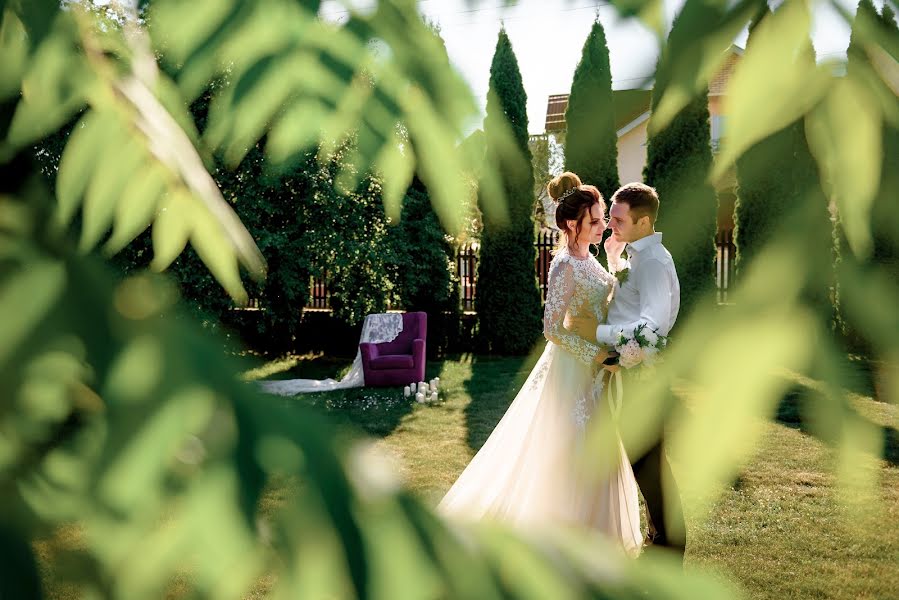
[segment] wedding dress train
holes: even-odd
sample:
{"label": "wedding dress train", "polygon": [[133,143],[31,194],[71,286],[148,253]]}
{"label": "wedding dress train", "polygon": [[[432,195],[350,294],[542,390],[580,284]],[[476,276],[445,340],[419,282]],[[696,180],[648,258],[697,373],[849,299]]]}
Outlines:
{"label": "wedding dress train", "polygon": [[610,476],[601,481],[582,470],[585,457],[581,456],[586,426],[591,419],[610,418],[608,411],[595,409],[604,398],[601,390],[594,387],[594,359],[600,347],[566,332],[562,325],[566,314],[604,319],[615,280],[592,256],[580,260],[563,248],[554,258],[550,268],[543,330],[548,344],[523,386],[486,442],[439,504],[438,510],[448,516],[465,520],[491,518],[526,526],[567,525],[591,528],[616,541],[629,554],[638,554],[642,545],[637,486],[631,466],[619,441],[618,466]]}

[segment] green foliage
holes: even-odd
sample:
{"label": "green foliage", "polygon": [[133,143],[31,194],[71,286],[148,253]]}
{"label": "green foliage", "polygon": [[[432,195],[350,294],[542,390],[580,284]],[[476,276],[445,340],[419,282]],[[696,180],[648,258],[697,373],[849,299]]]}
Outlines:
{"label": "green foliage", "polygon": [[567,126],[565,153],[565,169],[577,173],[585,183],[595,185],[607,200],[619,186],[617,158],[617,135],[613,110],[611,70],[605,32],[597,18],[584,45],[581,58],[575,72],[565,117]]}
{"label": "green foliage", "polygon": [[497,156],[502,152],[505,127],[508,122],[518,155],[502,163],[500,174],[505,194],[509,201],[506,215],[496,215],[484,210],[477,280],[478,284],[476,300],[479,334],[482,346],[492,352],[502,354],[523,354],[529,352],[540,333],[541,299],[534,270],[535,245],[533,178],[527,130],[526,98],[517,61],[507,34],[502,30],[499,35],[491,68],[490,87],[484,131],[486,138],[488,156]]}
{"label": "green foliage", "polygon": [[444,312],[459,313],[459,296],[458,279],[455,272],[454,248],[444,232],[432,207],[427,189],[416,178],[404,197],[400,222],[392,227],[389,233],[396,271],[395,279],[400,305],[408,311],[426,311],[432,317]]}
{"label": "green foliage", "polygon": [[[839,260],[839,251],[835,241],[836,235],[828,207],[828,200],[820,184],[821,176],[808,145],[805,120],[800,120],[771,135],[749,148],[736,162],[737,188],[737,201],[735,209],[735,237],[738,275],[743,276],[766,245],[794,231],[804,231],[801,241],[807,254],[805,300],[814,310],[826,327],[833,327],[837,320],[837,299],[833,267],[834,260]],[[815,55],[808,38],[795,61],[813,65]],[[774,18],[769,9],[761,14],[753,26],[747,48],[753,46],[756,27]]]}
{"label": "green foliage", "polygon": [[[26,160],[4,165],[3,239],[2,308],[20,307],[21,322],[14,328],[4,328],[4,351],[17,341],[17,352],[0,354],[3,398],[16,399],[4,405],[5,422],[26,425],[4,433],[0,480],[5,552],[17,549],[16,564],[33,562],[23,541],[76,520],[84,541],[61,558],[55,584],[76,589],[79,596],[100,595],[133,599],[161,597],[179,577],[186,592],[212,598],[232,598],[254,593],[291,597],[347,594],[354,597],[391,598],[414,590],[452,597],[527,597],[502,577],[504,558],[513,548],[518,561],[540,567],[538,579],[560,593],[572,587],[594,597],[600,590],[581,570],[572,586],[572,571],[539,558],[544,550],[487,528],[477,534],[475,545],[463,544],[417,500],[398,490],[395,475],[368,443],[340,435],[313,410],[285,406],[261,395],[235,377],[242,365],[221,356],[216,346],[186,323],[171,319],[177,294],[165,282],[143,274],[117,283],[96,259],[77,257],[46,228],[37,191],[41,184],[10,171],[28,165]],[[266,486],[271,479],[293,478],[300,484],[286,502],[260,513]],[[34,588],[22,572],[1,582],[3,593]],[[29,205],[10,195],[9,186],[30,192]],[[24,302],[30,292],[42,292],[37,302]],[[577,556],[561,543],[556,552]]]}
{"label": "green foliage", "polygon": [[[315,198],[312,215],[297,222],[335,224],[338,234],[319,227],[315,235],[385,240],[387,219],[375,198],[398,207],[416,171],[426,185],[442,224],[458,224],[471,173],[478,169],[484,224],[484,294],[489,305],[481,331],[498,352],[527,350],[539,331],[539,298],[533,272],[533,190],[526,147],[525,96],[507,37],[500,35],[485,129],[488,151],[479,157],[458,140],[477,107],[431,30],[419,19],[410,0],[379,0],[377,9],[337,26],[315,19],[307,3],[279,0],[237,3],[145,1],[149,30],[127,15],[101,21],[80,3],[0,2],[0,310],[11,317],[0,321],[0,531],[4,555],[0,593],[10,591],[9,569],[21,565],[22,593],[35,581],[33,546],[63,528],[79,532],[66,555],[48,557],[61,586],[80,597],[159,598],[181,585],[187,597],[523,597],[682,598],[733,597],[729,590],[654,557],[596,567],[595,558],[615,553],[578,533],[521,536],[485,524],[450,527],[398,486],[392,471],[356,439],[301,408],[290,411],[236,379],[245,366],[222,355],[220,345],[179,316],[174,287],[147,274],[118,281],[95,249],[113,253],[137,239],[156,269],[176,264],[187,245],[235,300],[246,296],[240,269],[260,279],[266,273],[263,253],[237,216],[256,185],[228,183],[215,168],[216,156],[262,182],[255,151],[285,171],[305,173],[283,198]],[[880,203],[881,136],[883,123],[899,124],[885,71],[835,80],[810,61],[769,60],[807,45],[811,20],[806,3],[788,2],[776,13],[770,30],[754,40],[737,69],[724,169],[757,141],[803,118],[811,153],[795,160],[802,171],[799,215],[748,264],[729,310],[686,314],[656,377],[633,391],[622,413],[621,435],[628,450],[652,444],[654,427],[668,419],[672,449],[682,458],[684,487],[711,500],[757,449],[761,429],[751,423],[774,413],[785,388],[784,368],[821,381],[810,412],[831,445],[835,479],[851,515],[878,508],[880,489],[867,461],[883,452],[883,436],[846,401],[838,348],[816,313],[814,294],[825,280],[822,257],[809,252],[806,238],[831,232],[819,224],[823,183],[840,206],[852,252],[840,265],[845,317],[871,342],[872,358],[885,362],[899,356],[895,282],[879,262],[864,263],[866,240],[899,238]],[[720,56],[722,40],[757,2],[726,4],[687,0],[671,38],[689,39],[688,51],[666,50],[655,107],[686,105]],[[73,133],[62,146],[54,200],[49,199],[29,149],[75,120]],[[356,287],[381,286],[379,256],[356,251],[335,259]],[[895,34],[867,26],[859,31],[871,54],[896,58]],[[700,399],[672,420],[666,404],[674,377]],[[193,123],[189,104],[225,76],[211,99],[208,124]],[[265,487],[278,477],[297,484],[263,514]],[[671,176],[658,183],[664,202],[694,224],[702,215],[661,189]],[[271,196],[272,226],[290,218],[291,203]],[[657,14],[658,2],[616,2],[626,13]],[[590,441],[593,453],[617,436],[606,434]],[[680,179],[692,196],[701,196],[701,183]],[[690,239],[686,228],[673,228],[666,240]],[[319,170],[301,166],[314,148]],[[302,250],[312,264],[317,248],[312,240]],[[262,248],[289,248],[273,236]],[[885,379],[882,398],[899,397]],[[239,191],[225,196],[215,177]]]}
{"label": "green foliage", "polygon": [[[883,273],[893,282],[899,281],[899,243],[894,233],[899,229],[899,217],[895,209],[895,191],[899,185],[899,126],[884,119],[881,133],[882,153],[879,187],[871,205],[871,250],[870,261],[883,269]],[[858,6],[847,51],[849,76],[858,79],[871,78],[873,67],[866,45],[869,31],[874,28],[887,38],[899,41],[899,33],[893,12],[888,3],[884,4],[880,15],[869,0],[862,0]],[[848,321],[842,309],[838,313],[840,333],[845,334],[847,343],[853,351],[871,354],[870,342]],[[842,261],[856,262],[858,258],[853,254],[843,226],[841,214],[836,230],[835,243]],[[840,282],[837,289],[840,297],[843,293],[844,283]]]}
{"label": "green foliage", "polygon": [[[664,233],[664,243],[671,253],[677,267],[681,290],[681,311],[679,320],[688,317],[699,300],[714,283],[715,237],[717,226],[717,194],[707,180],[712,164],[708,101],[707,92],[698,95],[683,108],[664,129],[649,136],[644,181],[656,189],[660,198],[660,210],[655,229]],[[672,42],[663,52],[658,69],[663,73],[676,63],[677,47],[675,43],[680,29],[690,22],[680,16],[675,20],[671,34]],[[653,92],[652,106],[657,107],[665,88],[657,85]]]}
{"label": "green foliage", "polygon": [[333,159],[316,173],[311,197],[305,203],[308,224],[303,240],[303,251],[309,254],[313,265],[327,283],[333,312],[336,317],[350,324],[361,323],[367,314],[384,312],[390,302],[396,301],[391,276],[391,267],[395,262],[389,243],[389,229],[381,195],[381,182],[368,175],[354,191],[345,194],[335,190],[335,180],[345,165],[342,153],[337,153]]}
{"label": "green foliage", "polygon": [[[738,274],[742,275],[768,243],[788,233],[791,229],[800,227],[807,232],[805,239],[809,256],[819,258],[825,266],[830,263],[830,241],[822,236],[831,229],[823,218],[827,216],[826,200],[821,196],[820,188],[813,191],[818,196],[813,202],[817,207],[816,216],[805,213],[809,198],[804,196],[818,178],[817,168],[810,154],[806,140],[804,123],[800,121],[770,135],[747,150],[736,163],[737,199],[735,210],[735,241],[738,252],[736,262]],[[771,18],[771,11],[767,9],[753,25],[753,32],[759,23]],[[816,217],[813,227],[804,227],[800,221]],[[747,47],[752,47],[755,35],[751,33]],[[815,231],[822,235],[808,235]]]}
{"label": "green foliage", "polygon": [[[899,125],[885,120],[883,128],[883,161],[881,169],[881,178],[878,196],[875,198],[872,217],[873,253],[874,260],[885,267],[892,281],[899,282],[899,238],[894,233],[899,230],[899,214],[895,209],[895,192],[899,187]],[[899,44],[899,30],[895,15],[888,2],[884,2],[881,14],[881,21],[888,36]]]}

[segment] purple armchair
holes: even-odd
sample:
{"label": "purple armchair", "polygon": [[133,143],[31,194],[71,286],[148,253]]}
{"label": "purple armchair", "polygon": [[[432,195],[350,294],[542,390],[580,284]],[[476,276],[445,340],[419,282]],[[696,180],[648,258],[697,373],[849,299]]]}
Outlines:
{"label": "purple armchair", "polygon": [[365,385],[381,387],[394,386],[403,386],[424,380],[425,368],[425,344],[427,329],[427,314],[423,312],[403,313],[403,328],[397,338],[390,342],[378,343],[363,342],[359,344]]}

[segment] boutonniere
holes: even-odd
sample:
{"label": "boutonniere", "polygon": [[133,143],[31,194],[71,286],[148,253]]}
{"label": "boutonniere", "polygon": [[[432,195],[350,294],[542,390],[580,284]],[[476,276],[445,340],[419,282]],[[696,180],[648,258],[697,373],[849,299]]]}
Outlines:
{"label": "boutonniere", "polygon": [[618,271],[616,271],[614,275],[622,286],[625,284],[629,276],[629,268],[625,268]]}

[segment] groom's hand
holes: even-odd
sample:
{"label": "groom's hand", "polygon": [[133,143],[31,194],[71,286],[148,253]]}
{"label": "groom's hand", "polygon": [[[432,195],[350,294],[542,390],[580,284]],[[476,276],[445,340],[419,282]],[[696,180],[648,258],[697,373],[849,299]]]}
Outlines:
{"label": "groom's hand", "polygon": [[596,343],[596,321],[592,319],[586,318],[570,317],[566,322],[566,329],[575,335],[585,340]]}

